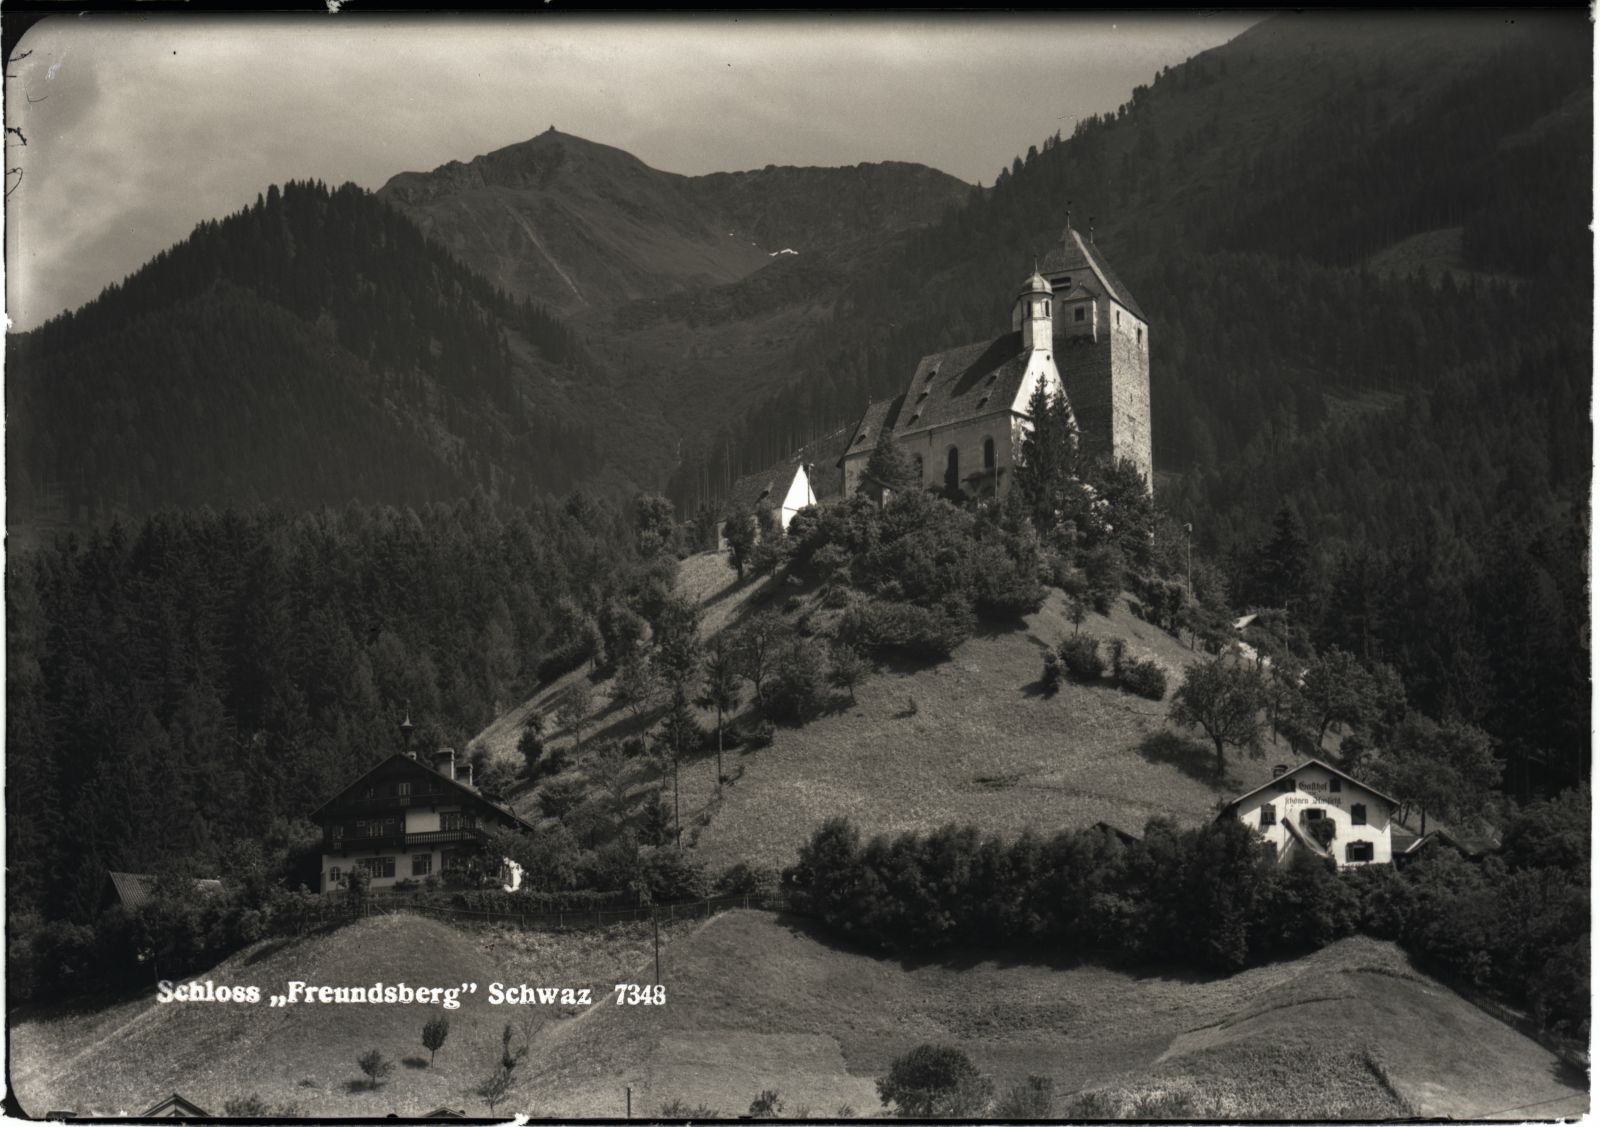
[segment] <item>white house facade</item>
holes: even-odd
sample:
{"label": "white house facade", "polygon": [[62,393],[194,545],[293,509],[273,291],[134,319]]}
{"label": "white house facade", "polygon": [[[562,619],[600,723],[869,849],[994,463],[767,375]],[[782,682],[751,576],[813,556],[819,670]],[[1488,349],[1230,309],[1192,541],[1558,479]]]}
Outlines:
{"label": "white house facade", "polygon": [[1392,825],[1398,805],[1397,801],[1318,759],[1310,759],[1293,768],[1277,767],[1273,780],[1231,801],[1218,817],[1237,820],[1254,829],[1275,851],[1281,863],[1300,850],[1331,859],[1339,866],[1389,863],[1392,859]]}

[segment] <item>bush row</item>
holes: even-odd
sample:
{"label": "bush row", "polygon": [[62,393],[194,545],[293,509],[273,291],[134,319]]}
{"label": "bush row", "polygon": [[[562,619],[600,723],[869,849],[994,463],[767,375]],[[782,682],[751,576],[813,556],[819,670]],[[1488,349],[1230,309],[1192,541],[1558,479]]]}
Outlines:
{"label": "bush row", "polygon": [[[1531,807],[1510,827],[1507,851],[1478,866],[1442,845],[1401,871],[1386,864],[1337,871],[1331,862],[1301,854],[1282,866],[1273,861],[1252,829],[1232,819],[1180,831],[1169,819],[1151,820],[1142,839],[1127,840],[1104,827],[1003,841],[964,827],[864,842],[846,819],[834,818],[818,829],[782,880],[794,905],[865,947],[898,954],[1022,943],[1043,944],[1052,954],[1180,963],[1221,971],[1311,950],[1360,930],[1399,942],[1429,965],[1527,1005],[1543,1025],[1582,1036],[1588,1029],[1587,795],[1565,817],[1551,818],[1552,802]],[[1510,850],[1510,841],[1542,843]]]}

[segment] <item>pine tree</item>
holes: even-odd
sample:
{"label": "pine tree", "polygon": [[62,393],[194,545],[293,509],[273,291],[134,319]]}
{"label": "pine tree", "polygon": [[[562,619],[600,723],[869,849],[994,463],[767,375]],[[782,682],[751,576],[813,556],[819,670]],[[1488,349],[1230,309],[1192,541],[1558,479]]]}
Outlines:
{"label": "pine tree", "polygon": [[1029,416],[1032,422],[1021,443],[1014,472],[1014,487],[1021,495],[1029,516],[1041,534],[1052,529],[1063,506],[1062,498],[1071,487],[1077,470],[1078,436],[1073,414],[1064,394],[1058,389],[1052,396],[1041,380],[1029,400]]}

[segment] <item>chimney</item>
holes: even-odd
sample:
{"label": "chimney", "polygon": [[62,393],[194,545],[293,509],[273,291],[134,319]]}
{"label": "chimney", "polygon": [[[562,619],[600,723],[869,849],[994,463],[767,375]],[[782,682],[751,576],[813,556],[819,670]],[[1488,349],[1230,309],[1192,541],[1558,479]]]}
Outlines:
{"label": "chimney", "polygon": [[1272,777],[1275,779],[1284,775],[1287,771],[1287,766],[1283,764],[1276,764],[1272,770]]}
{"label": "chimney", "polygon": [[432,756],[434,769],[448,778],[455,780],[455,749],[450,747],[437,749]]}
{"label": "chimney", "polygon": [[466,774],[465,783],[469,788],[474,787],[473,780],[473,766],[470,762],[464,763]]}

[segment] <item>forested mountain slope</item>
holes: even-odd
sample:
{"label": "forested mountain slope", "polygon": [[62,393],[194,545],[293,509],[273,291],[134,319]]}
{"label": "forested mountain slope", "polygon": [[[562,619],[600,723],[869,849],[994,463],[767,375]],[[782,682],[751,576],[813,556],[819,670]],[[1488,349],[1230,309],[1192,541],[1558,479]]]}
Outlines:
{"label": "forested mountain slope", "polygon": [[[972,187],[926,166],[892,162],[833,168],[780,167],[688,177],[653,169],[628,153],[552,129],[525,142],[427,172],[394,176],[379,192],[458,258],[515,297],[529,297],[568,317],[612,374],[632,413],[608,420],[607,446],[638,450],[635,481],[648,489],[663,486],[687,446],[694,449],[792,375],[788,359],[795,344],[819,325],[850,279],[872,262],[890,255],[909,232],[933,222],[965,200]],[[651,419],[666,420],[665,429],[650,430]]]}
{"label": "forested mountain slope", "polygon": [[427,242],[411,222],[360,189],[305,183],[273,188],[253,206],[221,221],[212,221],[86,306],[7,342],[8,482],[12,525],[54,515],[72,521],[136,514],[165,505],[274,503],[296,508],[350,499],[411,504],[463,496],[476,489],[521,502],[603,472],[588,423],[610,401],[603,374],[562,324],[531,304],[513,302]]}

